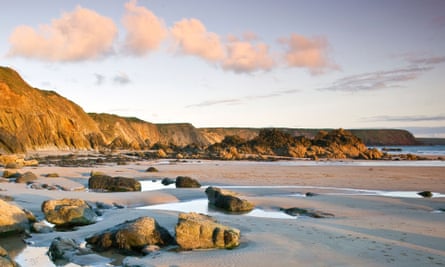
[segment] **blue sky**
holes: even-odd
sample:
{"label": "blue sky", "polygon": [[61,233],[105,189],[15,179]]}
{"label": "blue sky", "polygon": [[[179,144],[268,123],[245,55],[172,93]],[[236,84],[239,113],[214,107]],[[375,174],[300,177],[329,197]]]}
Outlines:
{"label": "blue sky", "polygon": [[80,105],[88,112],[104,112],[127,116],[135,116],[153,123],[189,122],[198,127],[258,127],[403,128],[410,129],[422,136],[445,136],[445,49],[445,2],[440,0],[345,1],[155,1],[105,0],[31,1],[17,0],[4,5],[0,22],[0,47],[1,65],[14,68],[34,87],[56,91]]}

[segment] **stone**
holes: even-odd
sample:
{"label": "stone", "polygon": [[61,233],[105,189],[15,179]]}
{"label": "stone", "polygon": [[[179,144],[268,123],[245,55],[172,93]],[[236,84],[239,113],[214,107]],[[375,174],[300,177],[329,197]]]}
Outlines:
{"label": "stone", "polygon": [[2,247],[0,245],[0,266],[3,267],[14,267],[18,266],[9,256],[7,251]]}
{"label": "stone", "polygon": [[417,193],[417,194],[425,198],[429,198],[433,197],[433,193],[430,191],[424,191]]}
{"label": "stone", "polygon": [[162,227],[152,218],[144,216],[136,219],[127,221],[86,238],[86,243],[93,245],[95,250],[100,251],[105,251],[114,248],[126,254],[137,253],[141,254],[146,246],[152,245],[163,246],[174,244],[174,239],[166,229]]}
{"label": "stone", "polygon": [[239,198],[236,193],[228,190],[223,190],[219,188],[215,187],[208,187],[205,191],[209,201],[209,203],[219,208],[232,212],[247,212],[253,210],[255,205],[246,200]]}
{"label": "stone", "polygon": [[20,176],[16,178],[16,183],[26,183],[37,180],[38,178],[34,173],[30,172],[25,172],[25,173],[20,175]]}
{"label": "stone", "polygon": [[113,177],[105,175],[95,175],[90,177],[88,181],[88,185],[90,190],[109,192],[118,192],[137,191],[141,191],[141,186],[140,182],[133,178],[119,177]]}
{"label": "stone", "polygon": [[161,182],[162,184],[166,186],[171,184],[175,184],[176,183],[176,179],[168,178],[163,178]]}
{"label": "stone", "polygon": [[2,177],[10,179],[8,178],[16,178],[20,176],[20,173],[19,173],[15,171],[13,171],[5,170],[2,175]]}
{"label": "stone", "polygon": [[77,265],[84,266],[107,266],[112,260],[101,256],[94,253],[91,249],[87,248],[73,239],[59,236],[53,239],[50,246],[47,254],[54,263],[58,266],[63,266],[71,262]]}
{"label": "stone", "polygon": [[198,249],[220,248],[231,249],[240,245],[240,232],[238,229],[219,224],[216,220],[209,216],[192,212],[190,213],[180,213],[179,215],[178,222],[175,229],[176,235],[176,240],[181,249],[187,250]]}
{"label": "stone", "polygon": [[88,203],[82,200],[78,199],[61,199],[59,200],[48,200],[43,202],[41,209],[44,214],[47,221],[56,225],[57,226],[80,226],[85,225],[92,224],[96,222],[97,217],[94,211]]}
{"label": "stone", "polygon": [[314,218],[331,218],[336,216],[333,214],[320,211],[311,209],[307,209],[295,207],[291,208],[286,208],[288,209],[281,208],[280,210],[284,211],[287,214],[291,216],[306,216]]}
{"label": "stone", "polygon": [[32,224],[31,229],[33,232],[38,233],[49,233],[54,231],[53,227],[47,222],[45,221],[39,221],[41,222],[36,222]]}
{"label": "stone", "polygon": [[145,171],[148,172],[158,172],[158,169],[154,167],[150,167]]}
{"label": "stone", "polygon": [[0,198],[0,236],[4,234],[17,233],[24,232],[29,229],[29,223],[28,218],[25,212],[20,208],[5,201]]}
{"label": "stone", "polygon": [[59,174],[57,173],[49,173],[43,176],[50,178],[55,178],[59,177]]}
{"label": "stone", "polygon": [[201,185],[197,180],[187,176],[178,176],[176,179],[176,187],[179,188],[200,188],[201,186]]}

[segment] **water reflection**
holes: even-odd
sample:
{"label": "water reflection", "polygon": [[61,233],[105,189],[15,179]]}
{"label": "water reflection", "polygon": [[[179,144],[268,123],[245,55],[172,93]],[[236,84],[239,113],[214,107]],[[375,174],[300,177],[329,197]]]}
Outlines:
{"label": "water reflection", "polygon": [[[163,210],[183,212],[195,212],[210,215],[221,214],[222,210],[216,208],[209,204],[207,199],[197,199],[195,200],[182,202],[151,205],[137,208],[140,209],[159,210]],[[249,212],[245,213],[233,213],[223,212],[229,214],[235,214],[244,216],[248,216],[265,218],[288,219],[295,219],[295,217],[287,214],[281,211],[268,211],[257,208]]]}

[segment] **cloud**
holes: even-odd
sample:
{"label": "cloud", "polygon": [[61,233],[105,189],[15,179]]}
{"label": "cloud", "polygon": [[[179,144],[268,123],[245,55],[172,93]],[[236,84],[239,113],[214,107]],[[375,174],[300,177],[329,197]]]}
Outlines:
{"label": "cloud", "polygon": [[98,85],[98,86],[103,84],[105,80],[105,76],[104,76],[100,74],[95,73],[94,75],[96,79],[96,83],[94,84]]}
{"label": "cloud", "polygon": [[198,56],[210,61],[220,61],[224,56],[224,50],[219,37],[217,34],[207,31],[201,21],[191,18],[193,19],[184,19],[174,24],[174,25],[171,29],[171,34],[174,38],[175,46],[181,53],[185,54]]}
{"label": "cloud", "polygon": [[243,41],[233,41],[227,44],[227,55],[222,62],[223,69],[227,70],[231,70],[237,73],[250,72],[259,70],[263,70],[267,71],[273,68],[276,64],[275,60],[274,60],[269,51],[269,47],[263,43],[253,44],[249,42]]}
{"label": "cloud", "polygon": [[257,95],[246,96],[238,98],[223,99],[215,100],[209,100],[199,103],[186,106],[186,108],[197,107],[204,107],[218,105],[224,104],[231,105],[236,104],[240,104],[245,101],[251,101],[257,99],[264,99],[278,97],[286,95],[293,94],[300,92],[300,90],[296,89],[292,89],[290,90],[286,90],[273,92],[269,94]]}
{"label": "cloud", "polygon": [[343,91],[355,92],[358,91],[366,91],[383,89],[401,87],[403,82],[416,79],[423,73],[434,69],[435,65],[440,64],[445,62],[445,57],[410,57],[407,61],[412,64],[407,65],[407,66],[386,71],[379,71],[349,76],[339,79],[329,86],[324,88],[320,88],[320,90]]}
{"label": "cloud", "polygon": [[161,43],[167,36],[168,32],[162,20],[157,17],[149,10],[144,7],[137,6],[137,0],[133,0],[125,4],[125,9],[126,11],[122,19],[122,23],[127,31],[124,47],[125,51],[131,54],[138,55],[144,55],[151,51],[158,49]]}
{"label": "cloud", "polygon": [[114,83],[122,85],[125,85],[131,83],[131,81],[128,76],[128,75],[122,72],[118,74],[113,78]]}
{"label": "cloud", "polygon": [[327,39],[323,37],[318,37],[308,38],[304,36],[293,33],[289,38],[284,37],[279,39],[279,42],[285,46],[286,50],[284,56],[284,60],[288,67],[306,68],[314,75],[321,74],[329,70],[335,70],[339,69],[338,65],[330,61],[327,55],[328,43]]}
{"label": "cloud", "polygon": [[117,28],[112,20],[99,14],[94,11],[78,6],[74,11],[62,14],[59,19],[54,19],[50,24],[40,25],[36,30],[29,26],[20,26],[14,29],[9,39],[11,47],[8,56],[19,56],[50,61],[79,61],[98,58],[112,51],[113,42],[117,34]]}
{"label": "cloud", "polygon": [[363,118],[363,120],[370,122],[378,122],[382,121],[391,122],[415,122],[436,121],[445,121],[445,115],[425,116],[418,115],[416,116],[378,116]]}

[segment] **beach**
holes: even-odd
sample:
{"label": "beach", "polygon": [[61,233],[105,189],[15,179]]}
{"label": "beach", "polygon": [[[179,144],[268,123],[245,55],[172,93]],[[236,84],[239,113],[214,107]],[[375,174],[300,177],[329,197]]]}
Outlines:
{"label": "beach", "polygon": [[[206,199],[204,191],[208,186],[219,186],[236,192],[256,205],[256,214],[236,215],[203,209],[221,223],[241,230],[241,246],[231,250],[199,250],[178,252],[166,249],[143,257],[129,256],[114,256],[116,265],[121,266],[440,266],[445,265],[445,182],[445,164],[407,164],[403,163],[385,164],[351,161],[339,162],[287,161],[265,162],[238,161],[174,160],[157,160],[130,163],[126,165],[99,165],[92,167],[62,167],[42,165],[38,167],[24,167],[20,172],[31,171],[39,177],[38,182],[59,185],[71,191],[54,191],[30,189],[24,184],[0,183],[1,194],[13,197],[15,204],[30,210],[39,218],[44,218],[40,208],[42,202],[47,199],[78,198],[91,202],[118,203],[126,208],[105,210],[101,220],[91,225],[79,227],[74,231],[34,234],[26,241],[32,244],[11,254],[23,266],[48,266],[48,257],[37,247],[47,247],[56,236],[70,237],[82,241],[88,236],[127,220],[144,216],[153,217],[173,234],[178,218],[179,210],[157,208],[153,205],[181,203]],[[166,177],[189,176],[199,181],[203,187],[196,189],[169,188],[139,192],[109,193],[90,192],[78,189],[87,186],[91,171],[99,171],[112,176],[130,177],[154,183]],[[277,216],[284,213],[279,209],[294,207],[312,209],[333,214],[330,218],[315,218],[304,216]],[[421,191],[433,191],[433,198],[423,198],[416,194]],[[49,173],[59,173],[59,178],[47,178],[43,176]],[[148,173],[145,169],[155,166],[158,172]]]}

